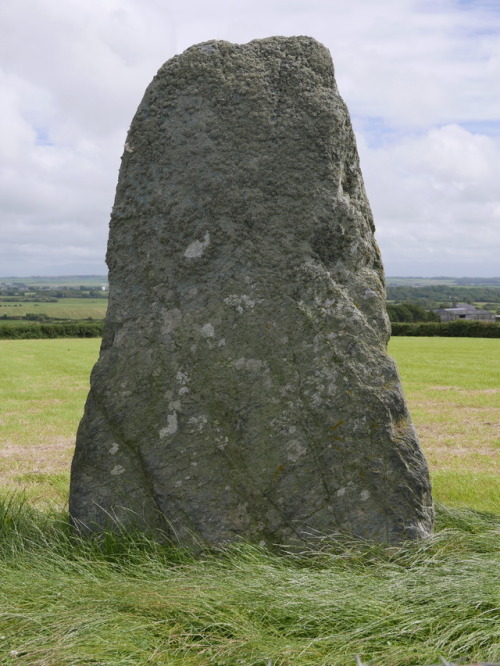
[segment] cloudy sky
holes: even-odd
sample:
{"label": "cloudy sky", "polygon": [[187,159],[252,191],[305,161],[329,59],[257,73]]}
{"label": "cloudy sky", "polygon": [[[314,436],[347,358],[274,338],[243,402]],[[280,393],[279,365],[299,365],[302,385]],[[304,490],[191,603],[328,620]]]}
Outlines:
{"label": "cloudy sky", "polygon": [[326,45],[332,53],[339,89],[350,110],[357,137],[365,183],[374,214],[387,275],[499,276],[500,266],[500,0],[0,0],[0,276],[103,274],[108,222],[127,128],[147,85],[163,62],[193,44],[215,38],[241,43],[272,35],[311,35]]}

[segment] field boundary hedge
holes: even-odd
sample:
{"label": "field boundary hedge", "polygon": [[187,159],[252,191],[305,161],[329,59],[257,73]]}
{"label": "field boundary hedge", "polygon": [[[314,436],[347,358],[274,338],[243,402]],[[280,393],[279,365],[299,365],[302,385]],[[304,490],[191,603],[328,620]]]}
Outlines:
{"label": "field boundary hedge", "polygon": [[95,322],[76,322],[56,323],[12,325],[0,325],[0,339],[33,339],[56,338],[78,338],[101,337],[103,332],[103,321]]}
{"label": "field boundary hedge", "polygon": [[[500,323],[492,322],[470,321],[459,320],[445,323],[435,322],[391,322],[392,336],[467,337],[494,338],[500,338]],[[14,325],[0,325],[0,339],[32,339],[55,338],[77,338],[102,337],[104,321],[82,322],[49,323]]]}
{"label": "field boundary hedge", "polygon": [[449,322],[391,322],[392,336],[412,336],[469,337],[492,338],[500,338],[500,323],[493,322],[471,321],[458,320]]}

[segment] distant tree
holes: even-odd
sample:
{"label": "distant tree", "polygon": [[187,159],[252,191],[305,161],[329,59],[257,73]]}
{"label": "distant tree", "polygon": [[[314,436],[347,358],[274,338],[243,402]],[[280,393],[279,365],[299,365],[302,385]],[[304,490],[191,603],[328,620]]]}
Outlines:
{"label": "distant tree", "polygon": [[387,304],[387,311],[391,322],[417,322],[440,321],[439,316],[434,312],[426,310],[421,306],[410,302],[405,302],[398,305],[392,304]]}

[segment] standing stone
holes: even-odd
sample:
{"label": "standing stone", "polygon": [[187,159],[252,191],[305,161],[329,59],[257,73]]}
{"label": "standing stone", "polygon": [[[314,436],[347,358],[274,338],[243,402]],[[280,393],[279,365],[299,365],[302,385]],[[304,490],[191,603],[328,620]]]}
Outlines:
{"label": "standing stone", "polygon": [[330,53],[313,39],[276,37],[239,45],[218,41],[196,45],[166,63],[150,84],[134,118],[126,141],[111,221],[107,260],[110,272],[110,299],[100,356],[92,374],[91,389],[78,433],[71,480],[70,511],[74,523],[96,532],[115,523],[155,532],[161,530],[180,543],[224,544],[241,538],[268,544],[302,544],[339,531],[390,544],[428,535],[433,524],[428,471],[403,398],[397,370],[385,351],[390,329],[386,313],[383,272],[348,112],[336,88]]}

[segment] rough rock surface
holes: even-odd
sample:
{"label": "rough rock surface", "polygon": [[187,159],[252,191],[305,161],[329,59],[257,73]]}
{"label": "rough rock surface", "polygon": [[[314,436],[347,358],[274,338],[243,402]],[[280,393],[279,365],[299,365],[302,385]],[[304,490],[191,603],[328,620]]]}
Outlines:
{"label": "rough rock surface", "polygon": [[382,266],[348,112],[336,88],[330,53],[311,37],[275,38],[239,45],[218,41],[196,45],[164,64],[150,85],[132,122],[125,147],[111,222],[107,260],[110,271],[110,299],[100,357],[92,373],[92,386],[78,434],[71,481],[70,511],[74,521],[97,531],[114,520],[143,529],[163,530],[182,543],[204,542],[219,544],[242,538],[269,544],[300,544],[339,531],[389,543],[428,535],[433,521],[428,473],[403,397],[395,365],[385,352],[389,334]]}

